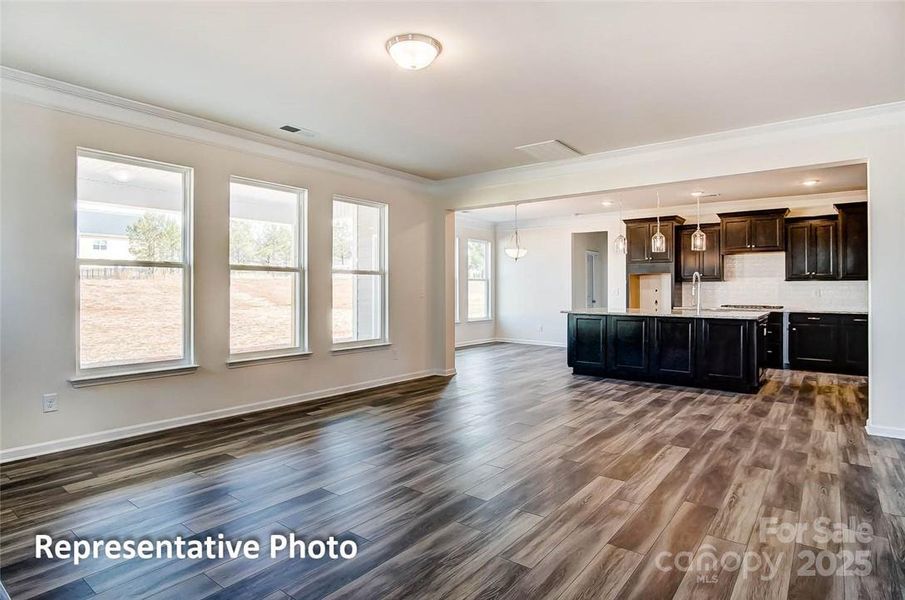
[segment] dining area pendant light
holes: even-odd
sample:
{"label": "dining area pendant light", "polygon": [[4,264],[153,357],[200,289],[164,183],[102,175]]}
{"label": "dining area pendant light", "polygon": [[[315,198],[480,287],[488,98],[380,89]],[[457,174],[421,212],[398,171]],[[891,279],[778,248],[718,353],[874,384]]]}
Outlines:
{"label": "dining area pendant light", "polygon": [[657,194],[657,226],[656,233],[651,238],[651,253],[665,253],[667,249],[666,238],[660,230],[660,196],[658,191]]}
{"label": "dining area pendant light", "polygon": [[697,229],[692,233],[691,240],[691,251],[701,252],[706,251],[707,244],[706,243],[706,234],[701,229],[700,224],[701,220],[700,215],[700,202],[701,195],[697,193]]}
{"label": "dining area pendant light", "polygon": [[620,233],[616,237],[614,241],[614,249],[616,253],[627,254],[627,241],[626,236],[622,233],[622,229],[624,226],[622,211],[623,211],[623,204],[621,200],[619,202],[619,219]]}
{"label": "dining area pendant light", "polygon": [[504,249],[507,256],[511,258],[516,262],[527,254],[527,250],[521,245],[518,228],[518,204],[515,204],[515,218],[514,223],[515,227],[513,233],[510,237]]}

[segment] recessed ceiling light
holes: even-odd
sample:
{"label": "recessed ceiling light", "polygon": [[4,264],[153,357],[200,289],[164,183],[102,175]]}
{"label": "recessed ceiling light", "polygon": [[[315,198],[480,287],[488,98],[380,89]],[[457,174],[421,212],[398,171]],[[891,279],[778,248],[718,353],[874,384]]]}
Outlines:
{"label": "recessed ceiling light", "polygon": [[694,197],[700,197],[704,195],[704,192],[702,191],[695,191],[690,194]]}
{"label": "recessed ceiling light", "polygon": [[117,181],[123,183],[127,182],[133,179],[133,172],[125,168],[115,168],[109,172],[110,176]]}
{"label": "recessed ceiling light", "polygon": [[601,202],[601,205],[605,207],[609,207],[613,205],[614,203],[613,201],[609,200],[605,200]]}
{"label": "recessed ceiling light", "polygon": [[811,186],[815,186],[820,183],[820,179],[810,179],[802,182],[803,185],[811,187]]}
{"label": "recessed ceiling light", "polygon": [[420,70],[430,65],[441,52],[442,47],[438,40],[424,34],[411,33],[394,36],[387,41],[385,47],[392,59],[402,68],[408,70]]}

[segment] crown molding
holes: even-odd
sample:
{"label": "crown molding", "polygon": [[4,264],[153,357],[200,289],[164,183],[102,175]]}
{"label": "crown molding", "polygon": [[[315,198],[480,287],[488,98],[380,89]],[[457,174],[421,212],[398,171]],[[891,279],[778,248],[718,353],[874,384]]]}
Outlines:
{"label": "crown molding", "polygon": [[3,93],[38,106],[198,142],[241,151],[362,178],[403,185],[429,193],[435,181],[398,170],[284,140],[279,138],[80,86],[0,65],[0,81]]}
{"label": "crown molding", "polygon": [[805,130],[848,125],[859,126],[864,120],[877,120],[879,125],[885,119],[891,122],[901,123],[905,118],[905,100],[889,103],[730,130],[585,155],[578,157],[544,163],[523,165],[446,179],[433,182],[433,186],[437,193],[449,196],[471,190],[547,179],[580,173],[605,167],[609,163],[678,150],[700,148],[717,143],[738,141],[760,136],[799,132]]}

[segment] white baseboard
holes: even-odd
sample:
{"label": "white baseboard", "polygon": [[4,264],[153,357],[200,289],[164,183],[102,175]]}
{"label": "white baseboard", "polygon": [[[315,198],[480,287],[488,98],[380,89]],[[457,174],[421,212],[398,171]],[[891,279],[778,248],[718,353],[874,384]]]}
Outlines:
{"label": "white baseboard", "polygon": [[865,429],[869,435],[900,439],[905,439],[905,428],[901,428],[878,426],[872,425],[868,419]]}
{"label": "white baseboard", "polygon": [[462,342],[457,342],[454,347],[457,349],[478,345],[497,342],[498,340],[495,338],[487,338],[485,339],[473,340]]}
{"label": "white baseboard", "polygon": [[514,338],[507,338],[496,337],[457,343],[456,349],[464,348],[472,346],[490,343],[511,343],[542,346],[553,347],[566,347],[565,343],[526,339]]}
{"label": "white baseboard", "polygon": [[25,446],[15,447],[0,451],[0,463],[4,463],[62,451],[74,449],[165,430],[298,403],[309,402],[347,393],[433,376],[450,376],[455,374],[455,370],[430,369],[422,371],[383,378],[295,395],[252,403],[190,415],[113,429]]}
{"label": "white baseboard", "polygon": [[495,338],[499,342],[542,346],[553,347],[566,347],[566,344],[562,342],[554,342],[543,340],[538,340],[514,338]]}

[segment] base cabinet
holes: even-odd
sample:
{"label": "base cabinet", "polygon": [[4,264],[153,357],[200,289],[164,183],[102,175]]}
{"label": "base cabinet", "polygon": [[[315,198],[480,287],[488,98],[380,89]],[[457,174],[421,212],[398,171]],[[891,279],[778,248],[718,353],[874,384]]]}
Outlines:
{"label": "base cabinet", "polygon": [[759,350],[756,332],[759,324],[766,324],[766,317],[761,321],[717,318],[652,317],[627,315],[593,315],[569,314],[568,360],[575,373],[654,382],[704,387],[733,391],[753,392],[759,388],[764,370],[758,363]]}
{"label": "base cabinet", "polygon": [[849,315],[806,313],[790,313],[789,318],[789,362],[792,369],[860,375],[867,375],[868,364],[867,315]]}

